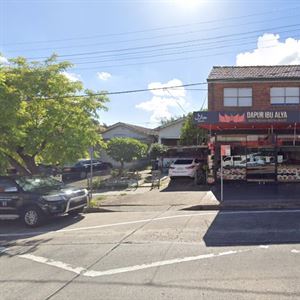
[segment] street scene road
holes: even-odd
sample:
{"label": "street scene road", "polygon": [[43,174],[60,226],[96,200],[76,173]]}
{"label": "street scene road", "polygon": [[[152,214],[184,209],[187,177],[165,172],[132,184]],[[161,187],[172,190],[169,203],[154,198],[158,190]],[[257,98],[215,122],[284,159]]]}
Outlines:
{"label": "street scene road", "polygon": [[262,1],[236,0],[213,1],[201,0],[176,0],[10,1],[0,0],[0,300],[190,300],[269,300],[300,299],[300,44],[299,1],[291,0]]}
{"label": "street scene road", "polygon": [[69,216],[59,217],[54,221],[36,229],[28,229],[15,222],[2,221],[0,229],[0,269],[1,299],[28,299],[263,299],[296,299],[300,297],[299,277],[300,247],[300,210],[211,211],[196,211],[174,210],[158,205],[154,211],[135,211],[91,213],[74,217]]}

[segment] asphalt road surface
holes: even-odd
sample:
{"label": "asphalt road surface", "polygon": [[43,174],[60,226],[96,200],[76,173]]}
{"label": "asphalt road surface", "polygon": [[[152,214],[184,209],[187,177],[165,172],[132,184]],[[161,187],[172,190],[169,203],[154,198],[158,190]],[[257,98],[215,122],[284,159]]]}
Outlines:
{"label": "asphalt road surface", "polygon": [[300,211],[293,210],[283,211],[182,211],[159,210],[143,212],[114,212],[87,214],[77,218],[61,217],[46,225],[37,229],[27,229],[13,222],[0,222],[0,300],[27,299],[120,299],[124,300],[163,299],[300,299]]}

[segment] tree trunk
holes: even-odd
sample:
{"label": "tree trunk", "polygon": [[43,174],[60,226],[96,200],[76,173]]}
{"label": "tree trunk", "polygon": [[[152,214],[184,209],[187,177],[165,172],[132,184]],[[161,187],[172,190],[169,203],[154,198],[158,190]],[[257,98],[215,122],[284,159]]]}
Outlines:
{"label": "tree trunk", "polygon": [[39,174],[39,169],[36,164],[34,157],[26,155],[25,154],[22,158],[27,168],[30,172],[32,175]]}
{"label": "tree trunk", "polygon": [[37,174],[39,173],[39,169],[36,164],[34,155],[32,156],[23,153],[23,148],[19,148],[17,151],[18,154],[21,158],[26,166],[26,167],[32,175]]}
{"label": "tree trunk", "polygon": [[121,177],[123,175],[124,167],[124,161],[122,159],[121,163],[120,174]]}
{"label": "tree trunk", "polygon": [[29,170],[28,170],[24,167],[16,160],[12,157],[6,154],[5,155],[8,159],[9,162],[17,171],[19,173],[22,175],[28,175],[30,174]]}

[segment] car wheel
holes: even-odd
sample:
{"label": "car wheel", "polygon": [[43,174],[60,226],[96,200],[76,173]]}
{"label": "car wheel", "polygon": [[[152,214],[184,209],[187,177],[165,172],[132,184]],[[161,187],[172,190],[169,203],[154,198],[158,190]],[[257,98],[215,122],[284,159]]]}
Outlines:
{"label": "car wheel", "polygon": [[80,176],[81,179],[85,179],[87,176],[87,172],[82,172],[81,171]]}
{"label": "car wheel", "polygon": [[26,207],[23,211],[22,215],[22,219],[25,225],[29,227],[35,227],[39,226],[42,222],[42,214],[41,210],[37,207],[33,206],[29,207]]}
{"label": "car wheel", "polygon": [[84,207],[78,209],[76,209],[69,212],[67,213],[71,216],[75,216],[81,213],[83,213],[84,209]]}

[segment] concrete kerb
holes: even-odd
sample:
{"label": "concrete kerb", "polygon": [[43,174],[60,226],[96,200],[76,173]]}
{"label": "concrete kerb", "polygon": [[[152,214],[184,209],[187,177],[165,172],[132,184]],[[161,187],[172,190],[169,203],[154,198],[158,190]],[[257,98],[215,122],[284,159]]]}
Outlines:
{"label": "concrete kerb", "polygon": [[[277,210],[288,209],[300,209],[300,203],[264,203],[248,204],[234,203],[230,203],[224,204],[221,203],[217,204],[201,204],[190,207],[189,206],[185,207],[180,206],[179,209],[181,210],[196,211],[200,210],[205,211],[221,211],[226,210],[230,211],[249,210],[264,210],[273,209]],[[110,206],[110,210],[107,210],[102,207],[86,208],[85,213],[106,212],[118,212],[117,207],[123,206],[121,205]],[[142,205],[136,205],[140,207]]]}

